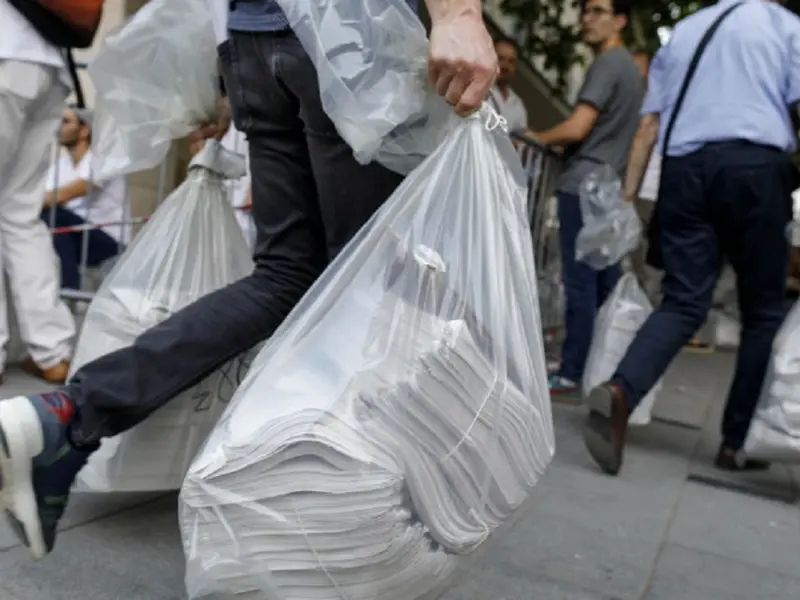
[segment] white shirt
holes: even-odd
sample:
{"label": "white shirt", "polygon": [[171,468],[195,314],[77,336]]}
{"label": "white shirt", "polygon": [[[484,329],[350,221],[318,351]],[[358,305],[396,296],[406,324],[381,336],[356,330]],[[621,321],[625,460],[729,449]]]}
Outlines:
{"label": "white shirt", "polygon": [[[130,239],[130,216],[127,200],[127,182],[125,176],[112,178],[105,182],[94,182],[95,188],[90,190],[88,195],[71,200],[63,206],[89,223],[101,225],[101,229],[117,241],[126,244]],[[58,169],[52,164],[47,171],[45,191],[52,191],[80,179],[91,183],[93,179],[91,169],[92,159],[91,152],[87,152],[76,166],[69,155],[61,155],[57,163]]]}
{"label": "white shirt", "polygon": [[71,83],[62,52],[43,38],[20,12],[14,8],[7,0],[0,0],[0,59],[24,61],[57,67],[61,70],[60,77],[63,82],[71,87]]}
{"label": "white shirt", "polygon": [[498,87],[494,85],[489,94],[489,104],[493,106],[506,120],[510,132],[518,132],[522,133],[526,131],[528,127],[528,117],[526,108],[522,100],[513,90],[509,89],[508,98],[504,98],[502,93]]}
{"label": "white shirt", "polygon": [[639,197],[646,200],[656,201],[658,197],[658,192],[660,180],[661,162],[661,155],[655,148],[651,154],[641,185],[639,193]]}

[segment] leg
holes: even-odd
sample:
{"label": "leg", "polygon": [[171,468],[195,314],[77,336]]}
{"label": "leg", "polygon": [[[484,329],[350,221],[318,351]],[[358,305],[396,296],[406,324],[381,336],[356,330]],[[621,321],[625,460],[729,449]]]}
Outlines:
{"label": "leg", "polygon": [[[79,268],[79,257],[80,247],[76,245],[74,235],[70,233],[53,233],[51,241],[60,261],[61,279],[61,287],[67,289],[80,290],[81,276]],[[56,207],[54,226],[58,228],[83,224],[83,220],[64,208]],[[41,219],[46,223],[50,223],[52,213],[50,208],[42,210]]]}
{"label": "leg", "polygon": [[729,150],[719,158],[722,163],[713,182],[715,194],[719,199],[719,210],[715,213],[724,249],[737,276],[737,292],[742,325],[736,368],[722,423],[723,447],[736,451],[743,446],[760,393],[772,349],[773,340],[785,317],[784,290],[789,260],[789,247],[785,237],[786,226],[791,219],[791,170],[788,157],[783,153],[762,148],[746,146]]}
{"label": "leg", "polygon": [[566,314],[565,318],[566,334],[562,352],[562,361],[559,376],[574,383],[580,382],[590,346],[597,307],[598,291],[598,272],[585,264],[575,260],[575,245],[577,236],[583,224],[578,197],[572,194],[558,193],[558,209],[562,265],[562,274],[566,298]]}
{"label": "leg", "polygon": [[47,228],[40,218],[44,177],[48,154],[47,149],[52,142],[66,95],[66,88],[59,82],[55,69],[31,63],[0,61],[0,171],[3,177],[2,204],[0,210],[0,231],[5,264],[19,321],[21,337],[28,347],[33,362],[46,371],[66,375],[66,361],[70,355],[75,329],[73,317],[60,297],[56,258]]}
{"label": "leg", "polygon": [[587,401],[590,411],[584,431],[584,437],[588,450],[604,471],[615,475],[621,467],[628,416],[663,374],[674,357],[702,323],[710,306],[721,263],[720,245],[713,224],[708,218],[709,213],[704,150],[689,156],[665,160],[662,169],[662,200],[659,204],[660,249],[665,272],[663,286],[664,298],[659,308],[647,320],[630,345],[610,384],[605,384],[590,392]]}
{"label": "leg", "polygon": [[[311,83],[301,84],[299,80],[314,72],[300,69],[300,58],[308,64],[308,58],[288,51],[284,37],[265,34],[236,34],[220,51],[236,126],[248,134],[253,178],[254,217],[258,232],[254,275],[207,296],[139,337],[132,347],[115,352],[84,366],[65,389],[49,395],[11,400],[0,404],[13,410],[0,413],[0,431],[19,430],[22,424],[40,435],[33,445],[37,450],[43,437],[45,450],[40,456],[51,460],[69,437],[74,448],[54,464],[34,468],[33,488],[26,480],[5,487],[5,494],[17,497],[12,509],[26,534],[41,534],[29,544],[35,556],[42,556],[53,547],[55,532],[71,484],[88,455],[102,437],[114,435],[136,425],[178,393],[196,383],[229,360],[271,335],[327,264],[326,237],[319,211],[317,189],[326,184],[333,189],[362,180],[354,198],[328,190],[329,196],[364,206],[379,206],[389,191],[383,182],[371,184],[369,178],[373,170],[360,167],[340,137],[329,139],[330,148],[340,145],[339,151],[330,153],[338,162],[328,166],[338,176],[330,181],[317,181],[306,138],[307,124],[320,121],[316,76]],[[2,471],[29,473],[31,449],[16,445],[12,459],[0,464]],[[279,77],[279,69],[293,67],[294,85],[315,91],[314,102],[292,91]],[[60,498],[49,513],[43,507],[46,499]],[[31,508],[34,493],[43,509]],[[347,224],[354,233],[364,222]]]}

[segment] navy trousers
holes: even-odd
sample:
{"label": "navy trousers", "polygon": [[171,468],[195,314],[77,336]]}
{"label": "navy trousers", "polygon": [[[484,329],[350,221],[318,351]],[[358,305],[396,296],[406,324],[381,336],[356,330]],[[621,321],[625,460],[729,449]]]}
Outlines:
{"label": "navy trousers", "polygon": [[664,373],[672,360],[703,323],[711,306],[713,293],[724,259],[729,261],[737,275],[737,292],[742,324],[739,353],[722,423],[723,444],[736,450],[743,446],[766,372],[774,338],[786,314],[784,295],[789,255],[786,227],[792,217],[791,198],[793,169],[786,153],[776,149],[741,141],[709,144],[688,156],[664,158],[657,214],[658,230],[653,238],[664,269],[662,304],[646,322],[629,348],[614,377],[627,394],[629,408],[633,409]]}
{"label": "navy trousers", "polygon": [[583,225],[579,199],[578,195],[558,192],[558,209],[562,267],[562,279],[564,284],[566,305],[565,325],[566,335],[562,350],[562,359],[559,374],[563,377],[576,382],[581,380],[592,338],[595,318],[598,310],[613,289],[622,274],[618,264],[600,272],[575,259],[575,249],[577,236]]}

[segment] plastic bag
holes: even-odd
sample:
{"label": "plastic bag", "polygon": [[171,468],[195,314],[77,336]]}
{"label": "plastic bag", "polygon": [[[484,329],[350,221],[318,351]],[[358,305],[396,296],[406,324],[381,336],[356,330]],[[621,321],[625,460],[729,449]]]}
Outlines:
{"label": "plastic bag", "polygon": [[187,563],[187,588],[191,599],[213,594],[285,600],[292,598],[410,600],[434,597],[489,536],[521,508],[553,456],[554,444],[531,236],[526,217],[524,176],[507,137],[490,120],[494,112],[485,105],[480,114],[464,120],[439,149],[411,174],[325,272],[266,345],[190,469],[181,492],[181,524]]}
{"label": "plastic bag", "polygon": [[89,64],[88,72],[96,91],[95,120],[93,127],[93,172],[99,180],[158,166],[166,156],[172,140],[183,137],[203,122],[213,119],[218,96],[216,40],[210,12],[206,2],[195,0],[150,0],[119,29],[106,37],[98,54]]}
{"label": "plastic bag", "polygon": [[[244,158],[224,150],[218,142],[210,141],[192,161],[187,180],[167,198],[119,260],[98,291],[88,309],[72,363],[70,378],[83,365],[103,355],[132,344],[138,335],[199,298],[252,273],[253,263],[226,195],[223,178],[238,176],[244,169]],[[178,397],[132,430],[104,441],[79,475],[78,489],[94,491],[146,491],[178,489],[192,458],[221,414],[245,370],[238,358]]]}
{"label": "plastic bag", "polygon": [[618,263],[638,246],[642,232],[642,226],[633,204],[623,200],[620,179],[610,166],[606,165],[589,174],[581,184],[580,199],[583,224],[576,241],[576,259],[589,265],[596,270],[602,270]]}
{"label": "plastic bag", "polygon": [[437,147],[458,121],[452,110],[426,83],[428,42],[424,26],[405,0],[277,0],[296,35],[316,67],[323,107],[342,137],[353,150],[356,160],[363,164],[376,160],[398,173],[407,174]]}
{"label": "plastic bag", "polygon": [[[621,278],[598,312],[595,321],[593,336],[583,376],[582,387],[585,394],[589,393],[593,388],[610,379],[613,375],[637,333],[652,312],[652,307],[646,295],[639,285],[634,274],[626,273]],[[629,424],[642,426],[650,423],[651,419],[652,409],[663,384],[663,379],[658,382],[642,400],[630,417]]]}
{"label": "plastic bag", "polygon": [[775,338],[768,371],[762,387],[760,400],[750,427],[744,450],[748,458],[800,464],[800,302],[794,305]]}

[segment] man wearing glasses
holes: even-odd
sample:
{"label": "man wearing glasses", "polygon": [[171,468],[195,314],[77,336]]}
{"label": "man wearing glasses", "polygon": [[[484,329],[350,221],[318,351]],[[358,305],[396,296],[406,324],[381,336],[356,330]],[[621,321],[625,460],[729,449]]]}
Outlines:
{"label": "man wearing glasses", "polygon": [[628,152],[637,126],[639,109],[644,95],[644,85],[639,68],[628,50],[623,47],[621,36],[630,16],[631,2],[627,0],[584,0],[581,7],[583,39],[596,55],[578,95],[573,113],[567,120],[546,131],[532,134],[543,144],[565,147],[566,166],[557,186],[563,278],[566,295],[566,332],[560,369],[549,378],[551,395],[574,395],[578,390],[578,383],[582,376],[591,340],[596,312],[621,276],[618,264],[599,272],[575,260],[575,242],[583,223],[578,196],[582,180],[601,165],[610,165],[622,176],[625,172]]}

